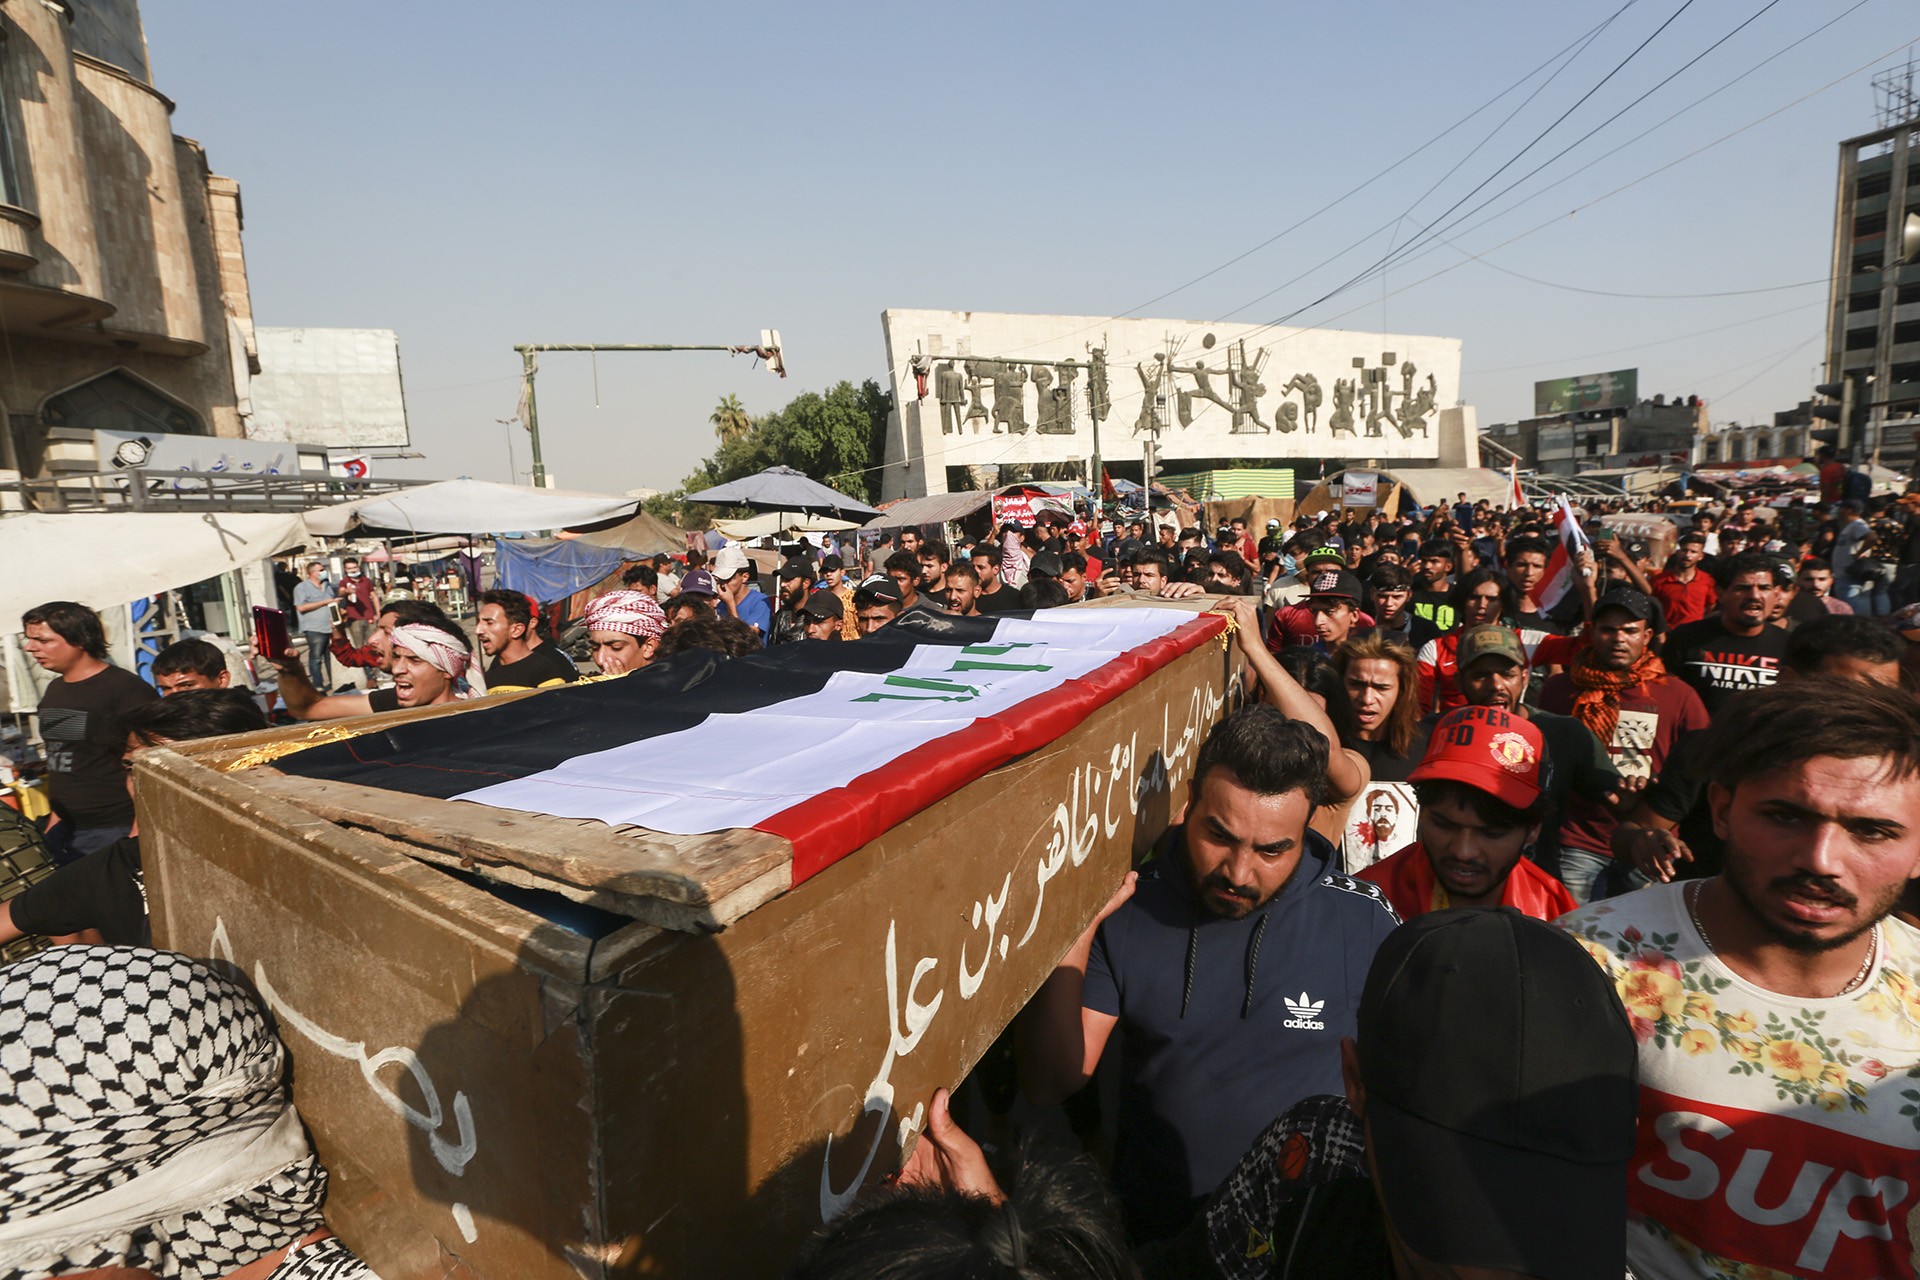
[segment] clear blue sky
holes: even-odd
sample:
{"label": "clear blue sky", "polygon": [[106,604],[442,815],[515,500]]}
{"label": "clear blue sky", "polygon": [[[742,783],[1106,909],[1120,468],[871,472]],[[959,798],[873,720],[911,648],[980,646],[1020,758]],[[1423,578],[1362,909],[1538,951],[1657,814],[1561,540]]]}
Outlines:
{"label": "clear blue sky", "polygon": [[[505,479],[521,341],[734,342],[782,329],[792,374],[785,382],[725,354],[602,356],[598,408],[586,356],[547,356],[539,385],[547,464],[564,487],[673,487],[713,446],[706,414],[728,392],[758,413],[841,379],[883,378],[882,308],[919,307],[1109,315],[1131,310],[1240,254],[1406,155],[1577,40],[1619,6],[1509,0],[1438,6],[1411,3],[986,6],[348,3],[283,5],[204,0],[145,8],[155,85],[179,103],[174,123],[243,187],[252,296],[260,324],[391,327],[400,333],[417,461],[387,473]],[[1525,173],[1650,88],[1649,99],[1449,235],[1464,250],[1554,285],[1652,295],[1754,290],[1823,279],[1828,269],[1837,141],[1874,127],[1867,70],[1572,218],[1568,212],[1779,108],[1920,35],[1912,0],[1875,0],[1647,137],[1603,154],[1842,13],[1852,0],[1780,0],[1689,70],[1682,66],[1765,6],[1765,0],[1692,0],[1659,37],[1463,210]],[[1721,297],[1607,298],[1520,280],[1441,245],[1298,316],[1298,322],[1462,337],[1464,394],[1487,424],[1529,413],[1533,379],[1638,365],[1643,392],[1703,393],[1716,421],[1751,421],[1805,398],[1821,348],[1824,285]],[[1685,1],[1635,0],[1551,81],[1542,73],[1351,200],[1141,315],[1270,321],[1316,300],[1439,216],[1596,84]],[[1563,177],[1550,192],[1476,229],[1473,224]],[[527,439],[510,439],[523,478]]]}

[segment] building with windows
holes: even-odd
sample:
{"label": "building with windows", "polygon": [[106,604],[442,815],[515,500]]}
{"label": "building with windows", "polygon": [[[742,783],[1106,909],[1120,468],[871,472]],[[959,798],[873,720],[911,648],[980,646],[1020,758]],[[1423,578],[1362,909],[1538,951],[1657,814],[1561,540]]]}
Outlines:
{"label": "building with windows", "polygon": [[1882,128],[1840,143],[1825,360],[1826,382],[1857,378],[1856,396],[1865,407],[1862,442],[1866,455],[1879,454],[1882,464],[1910,472],[1915,461],[1915,430],[1920,428],[1920,262],[1902,261],[1908,217],[1920,213],[1920,103],[1913,92],[1913,66],[1876,77]]}
{"label": "building with windows", "polygon": [[1699,396],[1658,396],[1613,408],[1577,410],[1486,427],[1483,435],[1517,456],[1523,468],[1551,475],[1574,476],[1588,471],[1683,464],[1694,459],[1696,447],[1709,429],[1707,406]]}
{"label": "building with windows", "polygon": [[0,421],[0,467],[34,477],[48,468],[50,433],[92,430],[234,438],[247,435],[247,383],[259,369],[243,247],[240,191],[235,181],[212,173],[201,145],[171,130],[173,103],[152,84],[138,5],[132,0],[0,0]]}

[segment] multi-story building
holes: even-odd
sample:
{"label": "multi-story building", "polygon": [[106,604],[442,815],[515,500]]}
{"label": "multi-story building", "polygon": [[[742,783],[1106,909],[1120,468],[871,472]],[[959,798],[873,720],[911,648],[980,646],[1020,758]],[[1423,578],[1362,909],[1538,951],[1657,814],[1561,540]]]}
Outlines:
{"label": "multi-story building", "polygon": [[1706,404],[1697,396],[1671,398],[1660,395],[1617,408],[1575,411],[1492,425],[1482,435],[1518,456],[1521,467],[1551,475],[1572,476],[1589,471],[1628,467],[1678,465],[1690,460],[1709,427]]}
{"label": "multi-story building", "polygon": [[1920,262],[1903,262],[1908,215],[1920,214],[1920,111],[1912,91],[1912,68],[1875,80],[1881,95],[1881,129],[1840,143],[1825,364],[1828,383],[1856,377],[1856,397],[1864,406],[1863,452],[1896,469],[1911,471],[1915,457],[1915,429],[1920,427]]}
{"label": "multi-story building", "polygon": [[136,0],[0,0],[0,421],[0,466],[32,477],[46,469],[50,431],[79,428],[227,437],[245,436],[246,382],[259,369],[241,235],[242,215],[238,184],[212,172],[200,145],[171,131],[172,102],[152,84]]}

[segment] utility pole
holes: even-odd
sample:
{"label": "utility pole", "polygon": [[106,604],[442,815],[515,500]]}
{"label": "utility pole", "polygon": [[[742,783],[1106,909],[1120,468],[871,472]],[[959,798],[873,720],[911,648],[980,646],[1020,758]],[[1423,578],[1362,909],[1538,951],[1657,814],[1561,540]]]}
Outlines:
{"label": "utility pole", "polygon": [[537,488],[547,488],[547,478],[542,455],[535,395],[538,352],[643,352],[722,351],[732,354],[750,354],[764,361],[769,369],[786,378],[779,331],[762,329],[759,343],[750,345],[696,344],[523,344],[513,347],[523,358],[522,420],[530,436],[532,485]]}

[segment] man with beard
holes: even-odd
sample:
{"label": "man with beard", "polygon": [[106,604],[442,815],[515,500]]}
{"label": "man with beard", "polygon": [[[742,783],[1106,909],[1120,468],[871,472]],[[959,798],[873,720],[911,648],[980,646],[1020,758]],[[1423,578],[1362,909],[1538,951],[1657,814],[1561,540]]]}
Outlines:
{"label": "man with beard", "polygon": [[1450,711],[1438,719],[1426,759],[1410,774],[1420,803],[1417,841],[1359,874],[1359,878],[1379,885],[1403,920],[1451,907],[1511,907],[1537,919],[1550,920],[1576,907],[1563,885],[1522,855],[1538,835],[1543,808],[1540,775],[1546,748],[1538,729],[1524,718],[1493,707],[1466,707]]}
{"label": "man with beard", "polygon": [[[1673,677],[1649,648],[1656,602],[1641,592],[1617,587],[1596,601],[1587,651],[1577,656],[1564,673],[1549,678],[1542,690],[1541,707],[1551,713],[1573,715],[1605,745],[1628,791],[1637,791],[1660,774],[1683,735],[1706,727],[1709,715],[1691,686]],[[1619,819],[1610,807],[1577,798],[1570,801],[1563,832],[1559,875],[1578,903],[1609,896],[1612,873],[1611,837]]]}
{"label": "man with beard", "polygon": [[770,644],[790,643],[805,638],[806,630],[802,610],[809,596],[813,581],[812,567],[804,560],[795,558],[783,562],[778,581],[778,606],[773,617]]}
{"label": "man with beard", "polygon": [[532,602],[522,593],[495,588],[481,594],[475,630],[483,654],[493,661],[487,669],[487,688],[494,693],[561,685],[576,681],[580,677],[572,662],[556,647],[541,642],[535,630],[536,617]]}
{"label": "man with beard", "polygon": [[1460,687],[1468,705],[1493,708],[1530,720],[1542,737],[1543,753],[1540,780],[1543,802],[1539,832],[1530,858],[1551,873],[1559,869],[1560,829],[1570,794],[1597,804],[1616,804],[1621,797],[1623,780],[1606,749],[1589,728],[1571,716],[1530,709],[1525,702],[1531,668],[1521,636],[1501,625],[1471,628],[1460,638]]}
{"label": "man with beard", "polygon": [[1120,1136],[1113,1172],[1131,1235],[1142,1243],[1178,1232],[1274,1115],[1301,1098],[1337,1089],[1340,1038],[1354,1033],[1353,1017],[1372,955],[1397,921],[1377,890],[1337,871],[1333,846],[1307,826],[1313,810],[1325,801],[1329,746],[1321,732],[1271,707],[1255,704],[1216,724],[1195,759],[1183,823],[1170,829],[1145,872],[1130,873],[1090,927],[1075,943],[1017,1022],[1023,1083],[1035,1101],[1059,1101],[1089,1081],[1116,1029],[1122,1042]]}
{"label": "man with beard", "polygon": [[1457,549],[1452,542],[1436,539],[1424,544],[1409,568],[1415,582],[1410,606],[1416,617],[1424,620],[1442,633],[1452,630],[1456,623],[1454,608],[1450,598],[1450,587],[1457,565]]}
{"label": "man with beard", "polygon": [[952,559],[947,543],[939,539],[930,539],[921,543],[917,550],[917,578],[916,589],[920,597],[937,608],[945,610],[949,608],[947,574]]}
{"label": "man with beard", "polygon": [[956,616],[979,616],[979,610],[976,606],[980,593],[980,583],[970,561],[959,561],[951,564],[946,570],[945,579],[947,597],[946,610]]}
{"label": "man with beard", "polygon": [[1020,606],[1018,590],[1008,586],[1002,574],[1003,553],[1000,547],[990,540],[983,539],[973,547],[971,559],[979,584],[975,607],[978,613],[988,615],[1016,611]]}
{"label": "man with beard", "polygon": [[1774,684],[1786,646],[1787,632],[1768,621],[1781,603],[1782,589],[1774,574],[1774,559],[1760,552],[1744,552],[1729,559],[1722,567],[1717,614],[1673,629],[1662,652],[1667,668],[1694,688],[1711,715],[1718,715],[1736,696]]}
{"label": "man with beard", "polygon": [[[1920,704],[1901,691],[1858,681],[1806,679],[1755,692],[1732,702],[1705,738],[1713,824],[1726,846],[1724,870],[1717,877],[1650,887],[1561,921],[1614,980],[1639,1039],[1640,1137],[1629,1185],[1628,1262],[1643,1277],[1708,1277],[1771,1271],[1824,1277],[1912,1275],[1920,1201],[1920,1147],[1915,1141],[1912,1064],[1920,1060],[1920,934],[1889,916],[1920,864]],[[1755,1200],[1761,1169],[1777,1194]]]}

